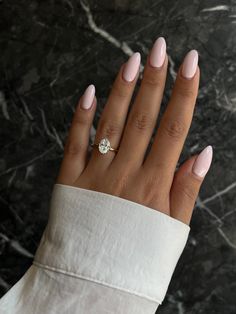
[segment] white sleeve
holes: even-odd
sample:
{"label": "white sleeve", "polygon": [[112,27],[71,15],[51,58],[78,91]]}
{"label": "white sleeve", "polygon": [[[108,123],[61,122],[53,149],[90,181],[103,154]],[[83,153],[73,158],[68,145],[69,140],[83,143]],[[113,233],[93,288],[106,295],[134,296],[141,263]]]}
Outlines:
{"label": "white sleeve", "polygon": [[158,211],[140,204],[110,194],[59,184],[54,184],[50,204],[49,219],[36,252],[33,263],[24,275],[0,300],[0,314],[55,314],[106,314],[154,314],[157,308],[163,301],[175,267],[186,243],[190,229],[187,225]]}

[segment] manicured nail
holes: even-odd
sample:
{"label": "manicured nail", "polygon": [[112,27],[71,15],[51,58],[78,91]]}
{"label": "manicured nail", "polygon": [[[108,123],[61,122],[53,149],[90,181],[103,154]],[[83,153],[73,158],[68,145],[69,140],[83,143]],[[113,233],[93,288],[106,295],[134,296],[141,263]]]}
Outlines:
{"label": "manicured nail", "polygon": [[164,38],[163,37],[159,37],[155,42],[152,48],[150,56],[150,62],[151,66],[156,67],[161,67],[163,64],[165,59],[166,53],[166,42]]}
{"label": "manicured nail", "polygon": [[182,74],[185,78],[189,79],[193,77],[197,69],[198,61],[198,54],[197,50],[192,50],[188,52],[184,59],[182,67]]}
{"label": "manicured nail", "polygon": [[196,175],[200,177],[204,177],[208,171],[210,167],[212,159],[213,153],[213,151],[212,146],[209,145],[199,154],[193,166],[192,170]]}
{"label": "manicured nail", "polygon": [[136,52],[131,56],[127,62],[124,67],[123,74],[123,78],[128,82],[130,82],[134,80],[136,76],[139,69],[141,58],[141,56],[139,52]]}
{"label": "manicured nail", "polygon": [[95,86],[92,84],[88,86],[85,91],[82,97],[81,102],[81,107],[85,109],[89,109],[91,106],[92,105],[95,94]]}

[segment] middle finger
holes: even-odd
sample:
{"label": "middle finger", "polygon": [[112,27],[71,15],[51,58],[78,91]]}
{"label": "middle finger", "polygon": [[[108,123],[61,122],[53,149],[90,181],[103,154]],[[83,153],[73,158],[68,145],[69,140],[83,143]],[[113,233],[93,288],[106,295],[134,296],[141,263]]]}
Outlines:
{"label": "middle finger", "polygon": [[191,50],[186,56],[182,65],[179,70],[170,100],[162,118],[149,154],[144,164],[144,169],[145,173],[153,173],[154,170],[160,177],[164,179],[166,188],[169,189],[171,186],[175,169],[185,141],[187,134],[191,124],[194,109],[198,91],[200,72],[198,65],[198,54],[196,50]]}
{"label": "middle finger", "polygon": [[164,37],[159,37],[154,44],[146,63],[142,82],[134,103],[128,118],[119,150],[115,159],[119,164],[126,164],[128,163],[135,168],[141,165],[154,128],[160,108],[165,84],[168,61],[166,54],[166,43]]}

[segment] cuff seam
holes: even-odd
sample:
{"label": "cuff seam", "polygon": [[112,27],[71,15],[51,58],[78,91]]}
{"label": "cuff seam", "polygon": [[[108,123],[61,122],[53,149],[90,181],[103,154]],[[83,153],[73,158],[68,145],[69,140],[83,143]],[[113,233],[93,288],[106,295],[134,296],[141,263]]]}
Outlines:
{"label": "cuff seam", "polygon": [[34,260],[33,263],[36,266],[56,272],[71,276],[76,278],[80,278],[81,279],[86,280],[104,285],[108,287],[114,288],[119,290],[125,292],[141,297],[153,302],[157,303],[157,305],[161,305],[162,302],[153,298],[147,296],[143,294],[132,290],[126,289],[125,288],[110,284],[104,281],[98,280],[98,279],[87,276],[85,276],[79,273],[75,273],[70,271],[68,271],[41,263]]}

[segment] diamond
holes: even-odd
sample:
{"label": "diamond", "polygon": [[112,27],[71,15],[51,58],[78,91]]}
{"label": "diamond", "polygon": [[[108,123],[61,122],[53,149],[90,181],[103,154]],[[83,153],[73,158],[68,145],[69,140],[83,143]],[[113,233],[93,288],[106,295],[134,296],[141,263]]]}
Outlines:
{"label": "diamond", "polygon": [[111,146],[109,140],[106,138],[102,139],[99,143],[99,150],[102,154],[106,154],[110,149]]}

